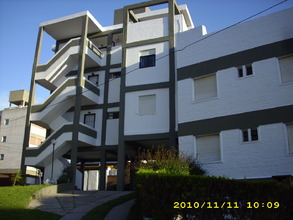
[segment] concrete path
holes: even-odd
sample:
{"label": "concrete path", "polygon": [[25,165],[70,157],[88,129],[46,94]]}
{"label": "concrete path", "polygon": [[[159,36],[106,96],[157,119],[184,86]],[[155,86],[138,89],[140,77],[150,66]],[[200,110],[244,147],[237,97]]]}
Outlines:
{"label": "concrete path", "polygon": [[[53,195],[37,200],[32,200],[29,205],[29,208],[35,208],[44,211],[55,213],[62,216],[61,220],[80,220],[88,212],[95,207],[106,202],[131,193],[132,192],[126,191],[96,191],[88,192],[90,191],[85,192],[81,191],[70,191],[62,193],[57,193]],[[113,208],[110,212],[115,215],[115,211]],[[125,209],[129,206],[123,203]],[[117,213],[119,216],[119,208]],[[118,219],[123,220],[123,217]],[[130,210],[130,206],[127,212]],[[125,220],[127,218],[127,214],[126,216]]]}
{"label": "concrete path", "polygon": [[115,207],[108,213],[104,219],[105,220],[127,220],[128,215],[134,203],[134,200],[130,200]]}

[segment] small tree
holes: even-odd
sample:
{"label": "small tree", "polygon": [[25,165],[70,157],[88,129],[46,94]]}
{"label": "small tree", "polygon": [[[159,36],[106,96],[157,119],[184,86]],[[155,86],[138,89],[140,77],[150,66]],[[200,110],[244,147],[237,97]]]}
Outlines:
{"label": "small tree", "polygon": [[24,185],[25,183],[25,179],[22,175],[21,171],[22,170],[18,171],[15,175],[11,177],[12,184],[13,186],[18,185]]}

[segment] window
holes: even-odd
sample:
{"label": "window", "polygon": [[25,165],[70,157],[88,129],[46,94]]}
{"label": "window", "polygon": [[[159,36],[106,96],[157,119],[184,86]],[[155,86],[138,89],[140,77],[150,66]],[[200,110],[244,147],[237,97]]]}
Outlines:
{"label": "window", "polygon": [[119,112],[108,112],[107,115],[107,119],[115,119],[119,118]]}
{"label": "window", "polygon": [[219,161],[221,160],[220,151],[220,139],[218,134],[214,134],[216,135],[210,135],[197,137],[196,140],[197,156],[200,162],[214,162]]}
{"label": "window", "polygon": [[7,140],[7,136],[2,136],[1,141],[2,142],[6,142]]}
{"label": "window", "polygon": [[156,113],[156,95],[155,94],[151,95],[139,96],[139,106],[138,111],[139,115],[155,115]]}
{"label": "window", "polygon": [[90,114],[85,114],[84,117],[84,124],[85,124],[91,127],[95,128],[95,114],[93,113],[88,113]]}
{"label": "window", "polygon": [[99,84],[99,75],[95,75],[93,72],[92,75],[89,75],[88,78],[89,81],[98,86]]}
{"label": "window", "polygon": [[293,56],[287,56],[289,57],[284,57],[279,59],[280,70],[281,74],[281,79],[282,83],[291,82],[293,82]]}
{"label": "window", "polygon": [[140,54],[140,62],[139,67],[142,68],[150,67],[155,66],[156,62],[156,60],[155,49],[152,49],[150,50],[141,51]]}
{"label": "window", "polygon": [[9,125],[9,119],[5,119],[4,121],[4,125]]}
{"label": "window", "polygon": [[121,76],[121,72],[113,72],[115,73],[110,73],[109,78],[109,79],[120,78]]}
{"label": "window", "polygon": [[241,78],[247,76],[253,75],[253,70],[251,65],[245,65],[241,66],[237,68],[238,70],[238,77]]}
{"label": "window", "polygon": [[288,140],[289,154],[293,154],[293,124],[289,124],[285,127],[287,127],[287,134]]}
{"label": "window", "polygon": [[253,128],[249,129],[242,129],[242,141],[245,142],[257,141],[258,139],[258,132],[257,128]]}
{"label": "window", "polygon": [[216,74],[211,74],[213,75],[210,75],[194,79],[194,83],[195,101],[197,101],[217,97],[217,89]]}
{"label": "window", "polygon": [[4,154],[0,154],[0,160],[4,160]]}

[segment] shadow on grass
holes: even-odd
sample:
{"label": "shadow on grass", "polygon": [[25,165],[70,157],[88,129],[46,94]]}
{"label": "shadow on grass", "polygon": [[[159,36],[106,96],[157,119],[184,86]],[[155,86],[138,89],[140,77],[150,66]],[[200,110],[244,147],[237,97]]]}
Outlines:
{"label": "shadow on grass", "polygon": [[0,209],[0,217],[1,219],[12,220],[36,220],[57,220],[61,218],[61,216],[53,213],[45,212],[39,210],[33,209]]}

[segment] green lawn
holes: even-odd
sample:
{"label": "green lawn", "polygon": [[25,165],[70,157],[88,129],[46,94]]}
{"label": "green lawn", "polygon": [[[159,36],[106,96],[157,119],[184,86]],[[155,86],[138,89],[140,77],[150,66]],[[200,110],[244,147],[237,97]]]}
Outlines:
{"label": "green lawn", "polygon": [[39,219],[46,220],[51,220],[59,219],[60,216],[52,213],[44,212],[34,209],[26,209],[29,203],[31,197],[33,193],[46,186],[44,185],[35,185],[33,186],[18,186],[0,187],[0,213],[1,219],[8,219],[35,220]]}

